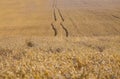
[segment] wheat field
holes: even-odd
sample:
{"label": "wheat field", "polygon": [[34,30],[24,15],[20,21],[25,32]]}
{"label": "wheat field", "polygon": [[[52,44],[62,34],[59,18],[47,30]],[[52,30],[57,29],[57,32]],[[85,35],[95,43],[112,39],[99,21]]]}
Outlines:
{"label": "wheat field", "polygon": [[1,0],[0,3],[0,79],[120,79],[120,0],[23,0],[25,1],[19,0]]}

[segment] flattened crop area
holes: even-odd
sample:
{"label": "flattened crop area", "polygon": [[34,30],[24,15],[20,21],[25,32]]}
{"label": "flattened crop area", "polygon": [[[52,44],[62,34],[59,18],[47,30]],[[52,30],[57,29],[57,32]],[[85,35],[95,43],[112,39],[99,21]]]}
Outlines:
{"label": "flattened crop area", "polygon": [[12,1],[6,0],[2,0],[0,3],[0,36],[13,36],[17,35],[28,36],[45,36],[58,37],[85,36],[97,36],[120,35],[120,4],[119,6],[120,2],[119,0],[106,0],[102,1],[94,0],[23,0],[25,1],[17,0],[10,0]]}

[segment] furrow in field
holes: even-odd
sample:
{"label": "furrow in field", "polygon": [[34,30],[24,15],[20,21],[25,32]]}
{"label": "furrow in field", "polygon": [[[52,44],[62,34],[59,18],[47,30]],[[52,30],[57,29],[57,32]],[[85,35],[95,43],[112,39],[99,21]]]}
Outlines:
{"label": "furrow in field", "polygon": [[55,8],[53,12],[54,18],[54,20],[57,21],[57,17],[55,12]]}
{"label": "furrow in field", "polygon": [[57,28],[55,27],[54,22],[57,21],[56,8],[55,10],[56,4],[56,0],[54,0],[53,3],[52,7],[53,9],[53,18],[54,20],[51,24],[52,29],[54,32],[54,36],[57,36],[58,32],[57,33]]}
{"label": "furrow in field", "polygon": [[60,24],[65,32],[66,33],[66,37],[70,36],[69,35],[69,32],[68,31],[62,23],[60,23]]}
{"label": "furrow in field", "polygon": [[57,29],[55,27],[53,23],[51,23],[52,28],[54,32],[54,36],[57,36],[58,32],[57,34]]}
{"label": "furrow in field", "polygon": [[55,8],[56,6],[56,0],[53,1],[53,6],[51,7]]}
{"label": "furrow in field", "polygon": [[58,8],[57,8],[59,16],[60,17],[62,22],[60,22],[60,26],[61,26],[65,33],[65,36],[68,37],[69,35],[68,31],[64,24],[63,25],[64,21],[64,18],[62,13],[60,9]]}
{"label": "furrow in field", "polygon": [[117,28],[113,27],[112,27],[115,31],[116,32],[120,34],[120,32]]}
{"label": "furrow in field", "polygon": [[60,9],[58,8],[57,8],[59,15],[62,21],[64,22],[64,18],[62,14]]}
{"label": "furrow in field", "polygon": [[120,17],[113,15],[111,15],[115,18],[120,19]]}
{"label": "furrow in field", "polygon": [[[66,36],[67,38],[69,34],[67,28],[64,27],[66,26],[62,23],[64,23],[64,19],[63,15],[61,11],[57,6],[57,0],[54,0],[53,3],[53,8],[52,6],[53,10],[53,16],[54,20],[51,24],[52,28],[54,31],[54,36],[58,36],[58,33],[59,31],[60,33],[59,34],[61,34],[61,36]],[[65,35],[64,33],[65,31]],[[54,23],[54,24],[53,25],[53,23]],[[55,27],[56,26],[58,27]],[[63,33],[63,31],[64,31],[64,32]]]}

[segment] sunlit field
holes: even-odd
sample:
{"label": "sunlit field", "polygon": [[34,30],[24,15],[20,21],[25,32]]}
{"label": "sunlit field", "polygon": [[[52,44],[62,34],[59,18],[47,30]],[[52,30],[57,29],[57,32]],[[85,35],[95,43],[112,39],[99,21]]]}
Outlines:
{"label": "sunlit field", "polygon": [[120,79],[120,0],[23,0],[25,1],[19,0],[1,0],[0,3],[0,79]]}

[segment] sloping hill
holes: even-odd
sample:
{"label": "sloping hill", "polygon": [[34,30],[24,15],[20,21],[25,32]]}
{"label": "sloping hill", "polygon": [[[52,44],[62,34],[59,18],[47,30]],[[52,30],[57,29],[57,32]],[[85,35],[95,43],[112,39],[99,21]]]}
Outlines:
{"label": "sloping hill", "polygon": [[96,0],[23,0],[25,1],[17,0],[8,1],[10,0],[2,0],[0,3],[0,36],[15,36],[19,35],[26,36],[51,36],[65,37],[72,36],[101,36],[116,35],[120,35],[120,4],[119,6],[120,2],[119,0],[102,0],[104,1]]}

